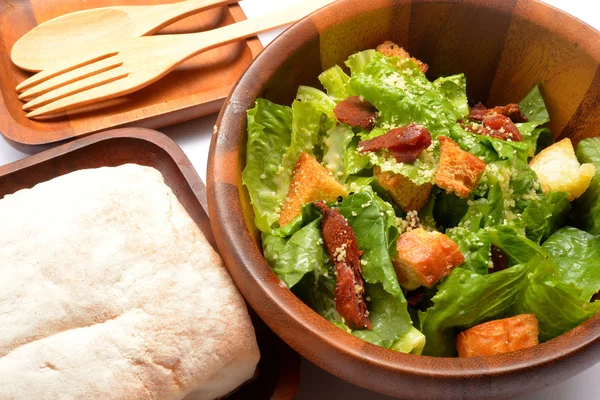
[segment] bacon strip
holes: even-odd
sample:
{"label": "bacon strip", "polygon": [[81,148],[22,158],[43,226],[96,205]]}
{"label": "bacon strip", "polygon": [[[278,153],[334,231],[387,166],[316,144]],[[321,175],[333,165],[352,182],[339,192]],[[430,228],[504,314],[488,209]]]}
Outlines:
{"label": "bacon strip", "polygon": [[338,121],[355,127],[359,127],[365,130],[372,130],[375,125],[375,123],[377,116],[377,109],[371,104],[357,96],[351,96],[337,104],[334,110],[334,116]]}
{"label": "bacon strip", "polygon": [[405,296],[407,303],[410,307],[417,308],[419,307],[422,302],[424,298],[425,293],[424,290],[424,285],[414,291],[407,293]]}
{"label": "bacon strip", "polygon": [[520,106],[517,104],[512,103],[505,106],[497,106],[491,109],[487,109],[482,103],[478,103],[471,109],[468,118],[474,120],[483,121],[486,116],[494,114],[500,114],[506,116],[511,119],[511,121],[515,123],[528,121],[527,117],[521,113]]}
{"label": "bacon strip", "polygon": [[484,118],[483,123],[488,135],[492,137],[504,140],[509,140],[517,142],[522,142],[522,135],[514,123],[506,116],[499,114],[491,114],[493,115],[488,115]]}
{"label": "bacon strip", "polygon": [[329,208],[325,202],[319,201],[312,203],[323,212],[322,229],[325,244],[336,272],[336,283],[334,293],[336,309],[351,329],[371,329],[371,323],[368,317],[368,310],[364,300],[365,292],[363,278],[361,274],[360,259],[362,253],[359,249],[355,235],[347,221],[337,210]]}
{"label": "bacon strip", "polygon": [[388,133],[366,141],[359,142],[358,147],[360,153],[371,152],[377,151],[386,148],[398,162],[407,163],[413,163],[424,149],[430,146],[432,141],[430,132],[424,127],[415,123],[412,123],[401,128],[392,129]]}
{"label": "bacon strip", "polygon": [[483,124],[479,124],[474,122],[470,122],[458,121],[461,125],[463,129],[476,134],[488,136],[503,140],[508,140],[516,142],[522,142],[522,135],[514,123],[507,117],[501,114],[488,114],[483,119]]}

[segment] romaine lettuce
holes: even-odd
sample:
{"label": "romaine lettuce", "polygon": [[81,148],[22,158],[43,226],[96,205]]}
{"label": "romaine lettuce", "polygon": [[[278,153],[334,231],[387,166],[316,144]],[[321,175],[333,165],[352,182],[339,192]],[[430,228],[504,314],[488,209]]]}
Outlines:
{"label": "romaine lettuce", "polygon": [[350,56],[345,63],[351,71],[351,75],[355,75],[361,72],[366,64],[374,57],[378,54],[376,50],[372,49],[358,52]]}
{"label": "romaine lettuce", "polygon": [[[374,344],[389,348],[410,331],[412,327],[411,320],[407,310],[406,302],[391,294],[384,290],[380,284],[372,284],[366,283],[365,288],[369,316],[372,326],[372,330],[365,329],[352,331],[353,335]],[[408,352],[413,351],[412,347]]]}
{"label": "romaine lettuce", "polygon": [[381,200],[370,190],[365,189],[344,199],[340,205],[339,211],[348,221],[356,235],[359,247],[363,254],[361,258],[362,264],[362,275],[367,283],[381,283],[387,292],[403,300],[403,297],[392,262],[390,251],[395,249],[395,243],[398,236],[398,231],[395,221],[395,215],[391,206]]}
{"label": "romaine lettuce", "polygon": [[569,283],[581,290],[581,296],[583,300],[590,301],[591,297],[600,291],[600,236],[595,236],[575,228],[569,227],[565,227],[553,234],[542,246],[548,253],[550,257],[558,267],[558,279],[562,282]]}
{"label": "romaine lettuce", "polygon": [[[388,58],[380,54],[375,54],[358,74],[353,74],[350,80],[350,85],[355,93],[362,96],[379,110],[381,122],[390,127],[397,127],[406,125],[412,122],[417,122],[427,127],[434,137],[443,134],[448,134],[450,127],[464,114],[455,107],[452,101],[457,102],[460,96],[453,94],[449,100],[446,96],[447,92],[442,92],[432,82],[428,81],[415,62],[409,59]],[[455,81],[447,80],[447,85]]]}
{"label": "romaine lettuce", "polygon": [[435,304],[424,312],[420,312],[421,331],[426,335],[426,343],[422,354],[433,356],[455,356],[457,352],[455,346],[456,336],[458,332],[489,320],[503,317],[511,308],[520,289],[520,285],[527,271],[526,266],[518,265],[502,271],[487,275],[483,275],[461,268],[454,269],[447,279],[438,286],[438,291],[431,301]]}
{"label": "romaine lettuce", "polygon": [[266,233],[262,234],[263,253],[268,263],[279,278],[290,288],[299,282],[307,273],[315,271],[320,271],[323,265],[328,261],[328,257],[322,244],[320,225],[320,219],[317,219],[297,231],[291,237],[286,238]]}
{"label": "romaine lettuce", "polygon": [[328,95],[337,103],[349,97],[354,95],[354,94],[349,84],[350,77],[337,65],[330,68],[319,75],[319,80],[326,90]]}
{"label": "romaine lettuce", "polygon": [[592,317],[600,310],[600,301],[591,302],[582,299],[582,291],[571,284],[559,281],[559,269],[550,258],[539,256],[531,260],[528,264],[528,278],[524,283],[523,288],[514,304],[512,314],[534,313],[539,323],[539,338],[542,342],[551,339],[568,331]]}
{"label": "romaine lettuce", "polygon": [[278,172],[274,178],[278,185],[280,198],[284,198],[288,190],[294,166],[299,156],[302,152],[306,152],[312,155],[314,152],[314,148],[318,141],[321,127],[322,110],[318,106],[318,102],[312,101],[301,101],[295,100],[292,105],[292,126],[291,141],[281,162],[281,166]]}
{"label": "romaine lettuce", "polygon": [[600,137],[581,140],[577,148],[577,157],[580,163],[592,163],[596,168],[596,173],[589,187],[580,198],[575,201],[574,206],[574,210],[580,226],[589,233],[597,235],[600,234]]}
{"label": "romaine lettuce", "polygon": [[256,227],[263,232],[270,232],[271,228],[279,219],[278,209],[283,199],[283,195],[287,189],[276,183],[274,179],[278,172],[283,158],[291,141],[292,111],[291,107],[281,106],[264,99],[258,99],[254,108],[247,112],[247,127],[248,133],[246,161],[246,165],[242,175],[242,181],[248,190],[254,211]]}

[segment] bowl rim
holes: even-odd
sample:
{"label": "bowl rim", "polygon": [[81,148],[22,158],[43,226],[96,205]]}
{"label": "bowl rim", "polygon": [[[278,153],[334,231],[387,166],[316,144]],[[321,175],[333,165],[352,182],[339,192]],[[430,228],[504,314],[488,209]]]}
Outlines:
{"label": "bowl rim", "polygon": [[[600,356],[600,314],[561,336],[531,348],[490,357],[454,358],[419,356],[400,353],[365,342],[341,330],[317,314],[292,293],[272,272],[245,223],[246,216],[239,218],[242,208],[241,164],[245,151],[245,111],[251,107],[272,74],[281,66],[288,56],[298,50],[311,38],[319,37],[318,27],[323,30],[357,14],[400,4],[415,3],[457,3],[450,0],[374,0],[350,4],[353,0],[338,0],[294,24],[266,47],[235,85],[219,115],[210,148],[207,176],[209,206],[212,226],[222,255],[234,280],[253,308],[264,318],[268,309],[275,310],[286,318],[287,327],[277,326],[266,320],[273,330],[300,353],[326,370],[336,374],[316,349],[307,349],[292,342],[292,333],[310,335],[342,359],[358,361],[387,371],[428,378],[440,378],[455,381],[476,377],[483,378],[516,373],[537,367],[548,366],[557,361],[577,355],[592,347],[596,350],[596,357],[588,357],[579,370],[573,371],[573,375],[594,364]],[[600,32],[571,15],[537,0],[519,0],[513,10],[506,11],[506,3],[502,0],[489,0],[484,3],[476,0],[462,0],[462,3],[514,13],[532,23],[546,27],[551,26],[556,33],[579,45],[600,63],[600,48],[593,39],[600,40]],[[543,14],[527,12],[532,8],[544,10]],[[552,20],[557,12],[561,15],[560,24]],[[253,281],[252,290],[244,288],[249,281]],[[296,40],[299,36],[306,40]]]}

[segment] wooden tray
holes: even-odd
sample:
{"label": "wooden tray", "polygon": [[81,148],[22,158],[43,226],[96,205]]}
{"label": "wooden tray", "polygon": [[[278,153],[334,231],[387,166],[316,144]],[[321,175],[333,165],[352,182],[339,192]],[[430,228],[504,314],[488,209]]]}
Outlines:
{"label": "wooden tray", "polygon": [[[77,170],[105,166],[116,166],[128,163],[134,163],[153,167],[160,171],[179,200],[215,248],[215,243],[206,212],[206,190],[204,185],[188,159],[176,143],[161,133],[152,130],[137,128],[127,128],[104,132],[67,143],[16,162],[0,167],[0,199],[23,188],[30,188],[39,183]],[[300,357],[269,330],[267,326],[250,309],[261,355],[256,379],[231,395],[229,399],[280,400],[293,399],[300,383]]]}
{"label": "wooden tray", "polygon": [[[172,3],[176,0],[0,0],[0,132],[9,139],[15,142],[28,145],[37,145],[55,142],[111,128],[134,125],[139,127],[158,128],[217,112],[234,84],[252,60],[263,49],[258,39],[254,38],[214,49],[191,59],[157,82],[139,91],[124,97],[89,106],[85,109],[68,112],[54,119],[42,122],[29,120],[21,108],[23,103],[16,97],[15,86],[32,74],[15,67],[10,58],[10,52],[14,43],[27,32],[38,24],[63,14],[84,9],[115,5],[123,5]],[[246,19],[239,5],[234,5],[213,9],[191,16],[164,29],[160,33],[184,33],[204,31]]]}

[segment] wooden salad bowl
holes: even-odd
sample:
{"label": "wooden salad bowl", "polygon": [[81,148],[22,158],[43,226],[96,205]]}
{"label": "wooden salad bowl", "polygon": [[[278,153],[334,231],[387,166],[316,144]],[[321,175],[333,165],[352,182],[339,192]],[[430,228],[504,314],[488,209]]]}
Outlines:
{"label": "wooden salad bowl", "polygon": [[237,285],[250,304],[276,333],[301,354],[322,368],[348,381],[374,391],[403,398],[436,399],[476,399],[505,397],[534,391],[576,375],[600,361],[600,315],[561,336],[533,348],[496,356],[464,359],[427,357],[402,354],[367,343],[344,332],[314,312],[279,281],[263,257],[248,195],[240,180],[245,163],[246,129],[246,110],[252,108],[257,97],[263,97],[280,104],[291,104],[299,85],[321,86],[316,78],[323,70],[343,61],[354,52],[375,47],[387,39],[404,46],[412,55],[429,64],[429,78],[463,72],[467,75],[469,101],[481,101],[490,105],[503,104],[523,98],[536,83],[541,82],[552,121],[549,125],[556,138],[569,137],[576,143],[583,138],[600,135],[600,114],[596,111],[600,100],[600,33],[578,20],[554,8],[534,0],[340,0],[295,24],[277,39],[254,61],[233,90],[220,114],[217,131],[211,143],[208,172],[208,194],[211,222],[220,251]]}

